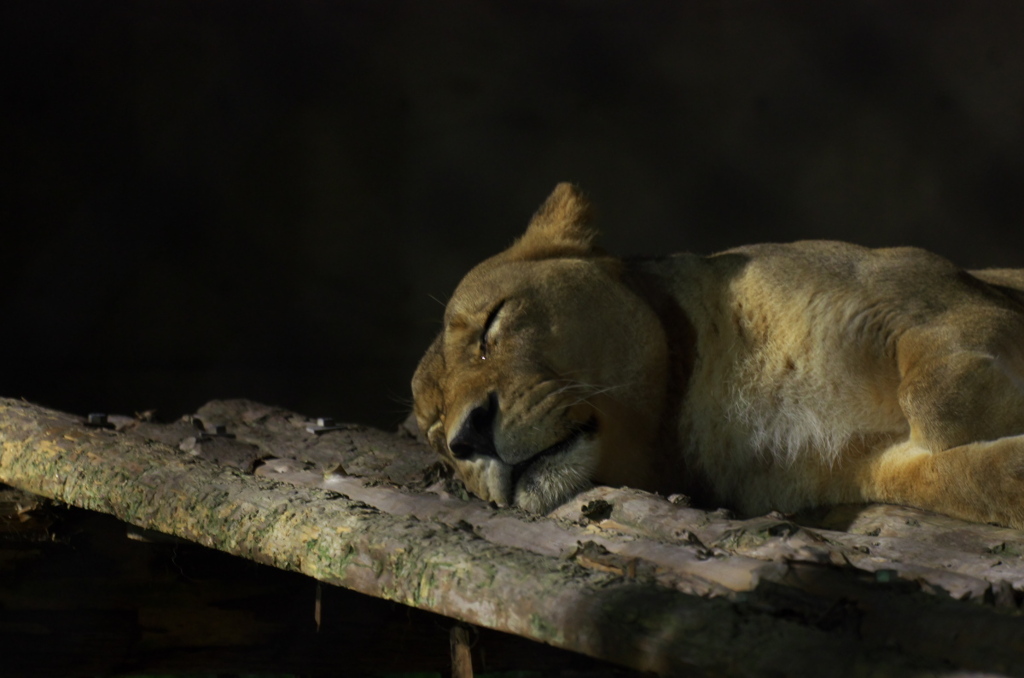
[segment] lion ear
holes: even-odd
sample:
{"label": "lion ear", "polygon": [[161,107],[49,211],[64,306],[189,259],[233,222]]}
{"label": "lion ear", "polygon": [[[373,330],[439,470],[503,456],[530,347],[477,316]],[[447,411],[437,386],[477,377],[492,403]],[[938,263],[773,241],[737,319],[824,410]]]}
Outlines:
{"label": "lion ear", "polygon": [[563,256],[585,256],[596,252],[594,244],[599,232],[590,225],[593,215],[591,205],[576,186],[565,182],[559,183],[531,219],[526,231],[507,252],[510,257],[518,259],[539,259]]}

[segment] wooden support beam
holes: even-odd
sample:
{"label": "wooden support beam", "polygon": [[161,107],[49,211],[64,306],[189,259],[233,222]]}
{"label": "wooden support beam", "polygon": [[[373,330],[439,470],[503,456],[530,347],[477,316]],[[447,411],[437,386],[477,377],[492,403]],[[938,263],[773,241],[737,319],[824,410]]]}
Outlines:
{"label": "wooden support beam", "polygon": [[[13,400],[0,400],[0,482],[286,570],[301,572],[326,582],[637,668],[666,674],[692,672],[734,676],[789,675],[908,675],[952,666],[979,671],[1019,673],[1024,649],[1024,623],[1017,608],[1023,564],[1014,552],[1020,533],[998,532],[1003,550],[981,563],[982,554],[970,553],[973,571],[944,579],[934,563],[900,571],[897,537],[874,536],[880,546],[865,546],[864,536],[806,529],[779,515],[748,521],[676,506],[654,496],[616,490],[594,490],[553,518],[539,519],[434,492],[416,492],[408,488],[428,484],[429,453],[409,439],[354,426],[323,434],[306,431],[303,417],[247,402],[212,403],[198,414],[208,424],[218,417],[236,437],[200,435],[187,420],[170,426],[115,420],[116,429],[86,428],[81,418]],[[953,586],[973,603],[927,593],[928,576]],[[281,480],[304,472],[317,487],[301,487]],[[867,557],[876,547],[878,562],[856,564],[851,549]]]}
{"label": "wooden support beam", "polygon": [[450,631],[450,641],[452,657],[452,668],[451,672],[452,678],[474,678],[471,651],[471,635],[469,629],[463,625],[456,625]]}

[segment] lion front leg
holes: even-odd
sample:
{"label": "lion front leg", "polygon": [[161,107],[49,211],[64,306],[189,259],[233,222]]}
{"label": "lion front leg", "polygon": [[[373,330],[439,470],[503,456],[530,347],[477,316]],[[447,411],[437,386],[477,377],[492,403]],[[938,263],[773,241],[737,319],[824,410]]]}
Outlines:
{"label": "lion front leg", "polygon": [[912,361],[913,367],[904,372],[898,399],[910,425],[910,438],[879,453],[868,462],[862,488],[865,499],[909,505],[973,521],[998,523],[1024,530],[1024,383],[1013,362],[993,351],[959,350]]}
{"label": "lion front leg", "polygon": [[972,443],[937,452],[926,450],[910,443],[894,446],[876,458],[863,486],[866,500],[912,506],[975,522],[994,523],[1024,530],[1024,434],[986,442]]}

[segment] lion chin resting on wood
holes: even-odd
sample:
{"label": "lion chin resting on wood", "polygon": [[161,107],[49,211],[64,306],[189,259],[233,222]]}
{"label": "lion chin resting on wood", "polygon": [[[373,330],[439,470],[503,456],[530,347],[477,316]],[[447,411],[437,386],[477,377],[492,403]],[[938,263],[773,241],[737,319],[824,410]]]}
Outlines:
{"label": "lion chin resting on wood", "polygon": [[559,184],[512,247],[478,265],[463,279],[446,307],[443,330],[425,354],[412,380],[417,420],[431,445],[480,498],[544,514],[594,481],[661,492],[685,492],[700,501],[727,505],[749,514],[849,502],[884,502],[908,505],[974,521],[1024,528],[1024,270],[963,271],[937,255],[911,248],[869,250],[852,244],[816,241],[745,246],[707,257],[684,254],[652,259],[618,259],[595,247],[587,202],[572,185]]}

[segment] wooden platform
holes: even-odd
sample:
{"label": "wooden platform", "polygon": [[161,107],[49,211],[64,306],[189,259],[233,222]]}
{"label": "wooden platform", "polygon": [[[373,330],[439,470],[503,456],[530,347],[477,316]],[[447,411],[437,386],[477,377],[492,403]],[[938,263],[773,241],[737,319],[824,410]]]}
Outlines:
{"label": "wooden platform", "polygon": [[[168,539],[132,528],[110,516],[56,504],[13,489],[0,489],[0,645],[3,649],[0,676],[61,678],[130,675],[246,674],[284,676],[371,676],[411,674],[448,675],[451,668],[450,639],[456,620],[321,583],[301,574],[279,570],[182,540]],[[526,671],[533,675],[570,675],[617,678],[634,675],[603,662],[504,633],[476,627],[469,630],[468,649],[477,673]]]}
{"label": "wooden platform", "polygon": [[114,516],[120,520],[368,595],[641,670],[680,675],[764,676],[933,675],[951,670],[1024,676],[1024,534],[1001,528],[970,524],[897,507],[845,507],[820,515],[771,515],[743,520],[686,506],[685,497],[663,498],[626,489],[595,488],[543,519],[466,498],[458,485],[442,475],[430,452],[408,434],[393,434],[350,425],[320,430],[307,417],[246,401],[211,402],[193,416],[168,425],[114,416],[109,427],[87,427],[81,417],[51,411],[18,401],[0,399],[0,481],[38,495]]}

